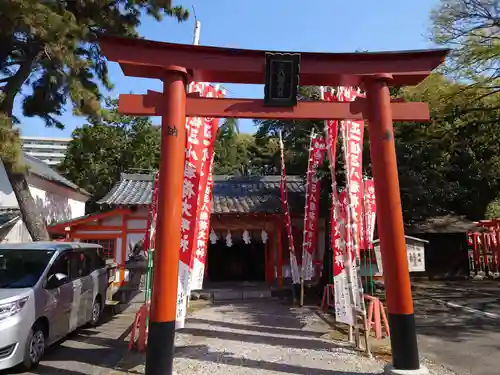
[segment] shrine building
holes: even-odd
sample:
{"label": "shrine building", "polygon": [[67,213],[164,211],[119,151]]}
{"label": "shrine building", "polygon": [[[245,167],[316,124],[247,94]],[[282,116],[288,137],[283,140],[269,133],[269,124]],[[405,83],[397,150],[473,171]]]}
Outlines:
{"label": "shrine building", "polygon": [[[288,244],[280,194],[280,175],[270,176],[214,176],[211,228],[205,272],[205,283],[240,282],[265,282],[271,287],[281,287],[291,281]],[[125,277],[124,265],[131,251],[137,242],[144,239],[152,197],[153,177],[149,174],[122,174],[119,182],[101,199],[97,202],[103,208],[101,212],[54,224],[49,227],[49,231],[54,238],[65,238],[69,240],[96,243],[102,245],[108,258],[114,260],[119,270],[115,280],[116,284],[123,284]],[[287,176],[287,184],[295,247],[302,251],[305,181],[302,176]],[[314,279],[318,279],[320,274],[325,245],[325,219],[320,217],[318,225],[318,236],[317,247],[314,251],[313,263],[315,271]]]}

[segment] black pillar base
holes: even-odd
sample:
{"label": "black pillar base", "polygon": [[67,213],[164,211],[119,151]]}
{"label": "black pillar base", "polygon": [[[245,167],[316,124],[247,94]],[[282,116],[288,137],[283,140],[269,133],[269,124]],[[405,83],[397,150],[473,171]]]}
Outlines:
{"label": "black pillar base", "polygon": [[164,322],[156,322],[150,321],[149,326],[148,338],[146,354],[146,358],[145,375],[173,375],[173,362],[175,333],[175,319],[174,321]]}
{"label": "black pillar base", "polygon": [[388,317],[390,329],[390,337],[392,352],[393,367],[398,370],[418,370],[420,367],[414,314],[393,314],[389,313]]}

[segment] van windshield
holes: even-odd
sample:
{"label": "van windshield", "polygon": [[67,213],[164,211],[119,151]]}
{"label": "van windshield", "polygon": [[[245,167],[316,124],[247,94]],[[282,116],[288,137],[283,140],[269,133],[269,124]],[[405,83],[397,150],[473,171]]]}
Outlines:
{"label": "van windshield", "polygon": [[33,287],[38,281],[42,275],[54,253],[54,250],[39,250],[17,249],[0,249],[0,288],[26,288]]}

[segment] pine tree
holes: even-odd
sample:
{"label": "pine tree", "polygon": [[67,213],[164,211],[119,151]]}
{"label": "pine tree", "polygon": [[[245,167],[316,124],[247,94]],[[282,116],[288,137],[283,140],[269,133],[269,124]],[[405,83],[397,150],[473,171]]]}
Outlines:
{"label": "pine tree", "polygon": [[72,103],[74,114],[99,118],[102,114],[100,105],[101,99],[99,84],[108,89],[112,88],[105,60],[100,51],[96,38],[102,33],[138,38],[137,28],[144,13],[161,22],[163,15],[174,17],[180,22],[188,19],[188,11],[179,6],[172,7],[170,0],[1,0],[0,8],[0,155],[19,205],[24,222],[33,240],[46,240],[50,238],[42,214],[38,211],[29,190],[25,175],[26,169],[21,159],[19,132],[13,127],[17,122],[13,109],[16,96],[23,90],[23,116],[40,116],[48,127],[65,128],[56,116],[62,115],[66,103]]}

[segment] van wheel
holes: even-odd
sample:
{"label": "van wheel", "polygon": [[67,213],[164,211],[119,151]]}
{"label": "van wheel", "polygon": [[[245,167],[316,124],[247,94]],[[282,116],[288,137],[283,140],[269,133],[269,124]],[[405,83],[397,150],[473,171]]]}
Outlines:
{"label": "van wheel", "polygon": [[93,304],[92,308],[92,312],[91,319],[88,323],[92,326],[96,326],[100,323],[101,315],[101,304],[98,298],[96,298]]}
{"label": "van wheel", "polygon": [[23,362],[23,367],[26,369],[30,369],[36,367],[39,363],[44,353],[45,349],[45,336],[43,330],[35,325],[31,330],[26,344]]}

